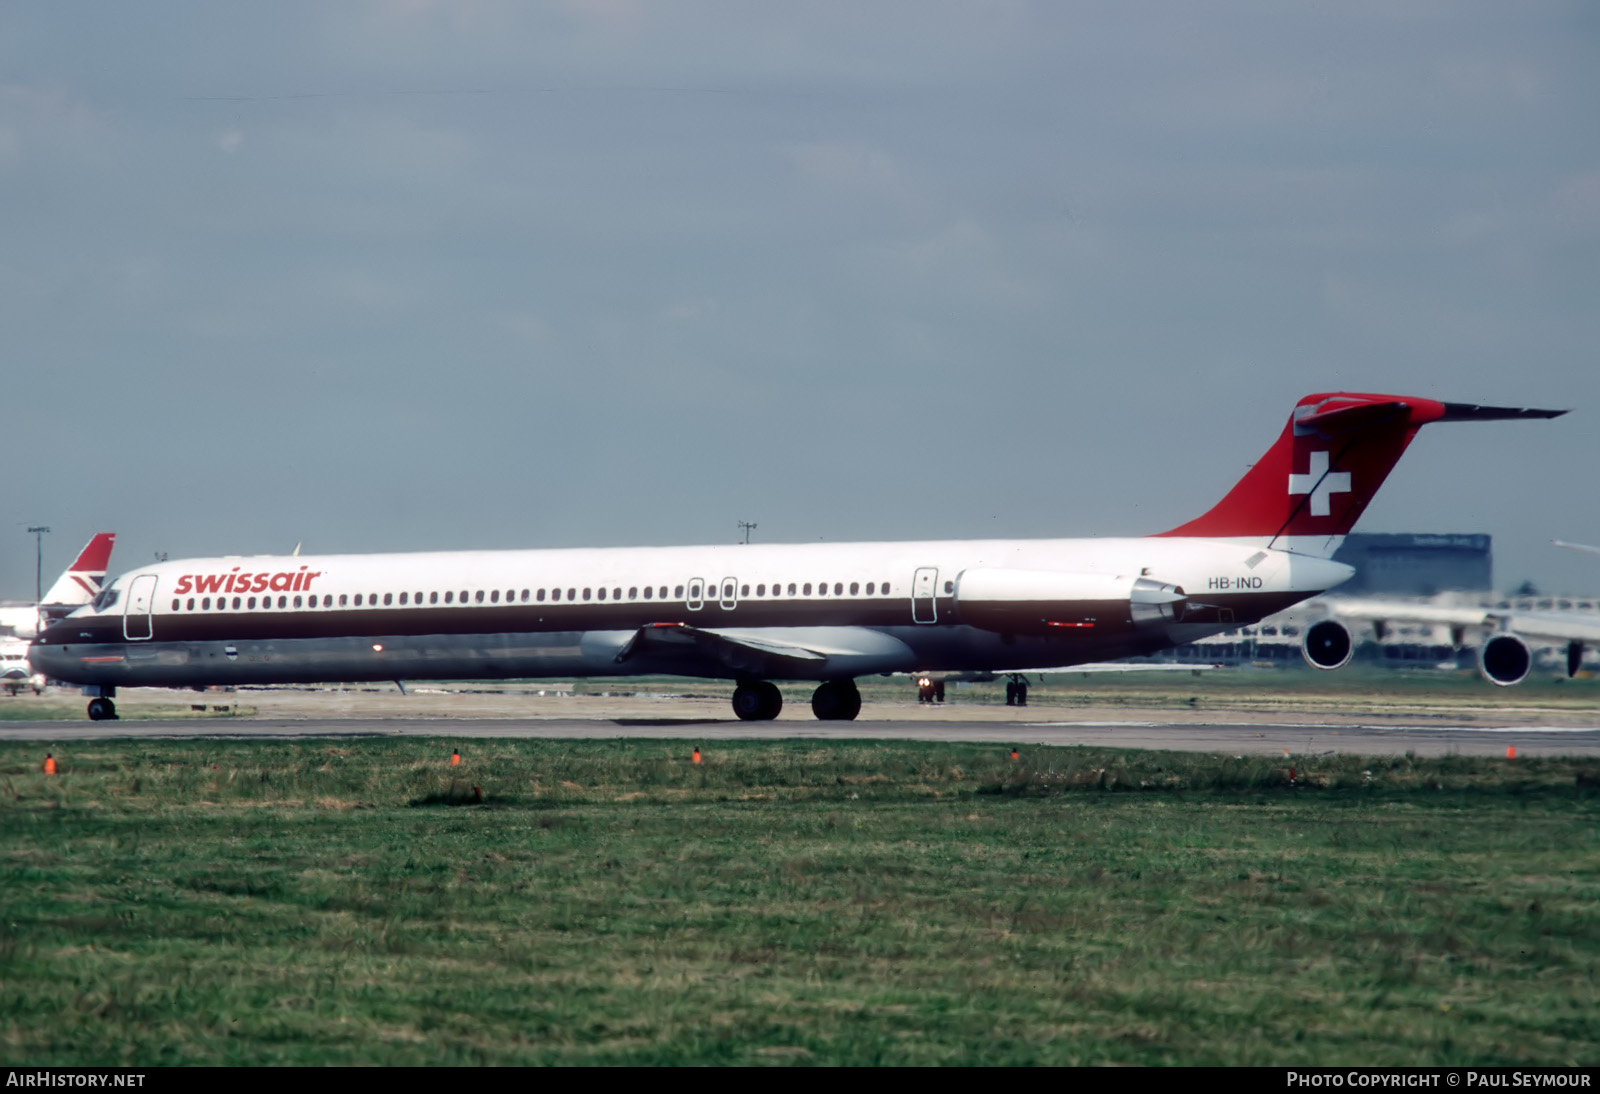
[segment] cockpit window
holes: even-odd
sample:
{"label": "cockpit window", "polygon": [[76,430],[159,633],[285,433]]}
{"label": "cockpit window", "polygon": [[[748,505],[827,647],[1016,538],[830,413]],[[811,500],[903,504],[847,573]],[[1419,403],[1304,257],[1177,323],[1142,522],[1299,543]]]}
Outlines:
{"label": "cockpit window", "polygon": [[95,598],[92,603],[96,611],[103,612],[107,610],[117,602],[120,590],[113,588],[105,588]]}

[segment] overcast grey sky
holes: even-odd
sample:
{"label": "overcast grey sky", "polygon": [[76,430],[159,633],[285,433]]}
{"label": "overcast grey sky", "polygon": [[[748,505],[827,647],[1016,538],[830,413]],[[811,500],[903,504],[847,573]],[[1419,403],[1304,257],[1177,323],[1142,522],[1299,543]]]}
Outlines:
{"label": "overcast grey sky", "polygon": [[22,1],[0,6],[0,294],[7,506],[0,537],[0,596],[32,593],[32,523],[50,523],[45,568],[58,571],[95,529],[118,530],[117,572],[153,557],[274,552],[725,542],[749,519],[760,541],[1138,534],[1166,529],[1207,509],[1269,444],[1300,394],[1337,388],[1576,410],[1558,422],[1439,425],[1423,432],[1359,527],[1366,531],[1490,531],[1501,581],[1600,592],[1598,560],[1549,548],[1551,537],[1600,544],[1595,482],[1600,421],[1600,6],[1576,3],[871,3],[420,2],[111,4]]}

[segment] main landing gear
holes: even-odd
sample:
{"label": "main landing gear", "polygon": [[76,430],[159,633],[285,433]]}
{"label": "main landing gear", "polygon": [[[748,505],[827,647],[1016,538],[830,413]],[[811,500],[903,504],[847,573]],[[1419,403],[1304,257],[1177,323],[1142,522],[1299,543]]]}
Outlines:
{"label": "main landing gear", "polygon": [[87,713],[89,718],[94,721],[107,720],[117,720],[118,716],[114,702],[111,698],[103,697],[98,697],[90,700],[87,706]]}
{"label": "main landing gear", "polygon": [[[769,681],[742,682],[736,687],[732,699],[733,710],[739,719],[747,721],[771,720],[777,717],[783,707],[783,698],[777,686]],[[818,719],[850,721],[858,716],[861,706],[861,695],[852,679],[825,682],[816,688],[811,701],[813,713]]]}
{"label": "main landing gear", "polygon": [[861,706],[861,696],[853,680],[826,681],[818,686],[813,695],[811,704],[814,715],[820,720],[835,720],[852,721],[858,716]]}
{"label": "main landing gear", "polygon": [[732,700],[733,709],[739,719],[749,721],[776,719],[782,708],[783,699],[780,691],[776,685],[766,680],[752,683],[742,683],[736,687]]}

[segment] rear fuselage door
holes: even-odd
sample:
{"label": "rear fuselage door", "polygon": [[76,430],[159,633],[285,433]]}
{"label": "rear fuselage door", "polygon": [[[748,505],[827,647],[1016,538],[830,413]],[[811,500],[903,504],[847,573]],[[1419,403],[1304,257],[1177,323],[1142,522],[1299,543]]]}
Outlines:
{"label": "rear fuselage door", "polygon": [[737,607],[737,583],[734,577],[725,577],[722,581],[720,601],[721,607],[725,610],[731,610]]}
{"label": "rear fuselage door", "polygon": [[694,611],[700,610],[703,606],[705,591],[705,584],[701,578],[694,578],[689,581],[686,602],[687,609]]}
{"label": "rear fuselage door", "polygon": [[918,568],[914,574],[912,602],[913,622],[921,624],[931,624],[937,621],[936,593],[938,572],[937,568]]}
{"label": "rear fuselage door", "polygon": [[125,605],[124,634],[128,640],[149,640],[152,636],[152,616],[157,576],[152,574],[137,575],[130,585]]}

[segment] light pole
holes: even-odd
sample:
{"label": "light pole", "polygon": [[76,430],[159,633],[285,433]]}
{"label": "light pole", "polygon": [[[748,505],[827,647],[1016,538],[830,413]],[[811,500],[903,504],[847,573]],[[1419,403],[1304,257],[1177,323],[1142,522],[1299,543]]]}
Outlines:
{"label": "light pole", "polygon": [[48,526],[32,526],[28,528],[29,534],[36,534],[36,605],[42,601],[42,535],[51,531]]}
{"label": "light pole", "polygon": [[743,531],[744,537],[743,541],[747,546],[750,541],[750,534],[758,525],[752,522],[738,521],[739,528]]}

